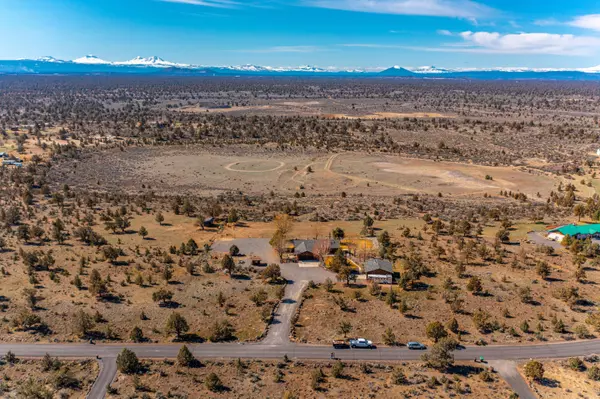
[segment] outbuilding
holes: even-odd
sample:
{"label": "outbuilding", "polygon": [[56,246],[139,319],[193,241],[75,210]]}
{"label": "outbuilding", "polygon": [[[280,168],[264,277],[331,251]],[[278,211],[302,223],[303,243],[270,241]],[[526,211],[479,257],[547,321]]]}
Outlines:
{"label": "outbuilding", "polygon": [[370,258],[365,262],[364,267],[364,271],[366,275],[367,280],[376,281],[380,283],[392,284],[393,280],[393,266],[391,262],[385,259],[377,258]]}

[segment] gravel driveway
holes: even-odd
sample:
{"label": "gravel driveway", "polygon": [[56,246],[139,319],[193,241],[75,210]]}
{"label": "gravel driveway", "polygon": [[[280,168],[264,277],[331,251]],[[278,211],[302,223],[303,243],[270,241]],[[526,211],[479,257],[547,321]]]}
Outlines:
{"label": "gravel driveway", "polygon": [[562,244],[556,241],[550,240],[545,237],[538,232],[530,232],[526,234],[528,238],[532,243],[539,245],[544,245],[553,247],[556,250],[562,248]]}
{"label": "gravel driveway", "polygon": [[[273,345],[279,345],[289,343],[289,333],[291,325],[291,320],[297,308],[303,291],[311,280],[317,283],[322,283],[328,278],[335,280],[335,274],[328,271],[320,267],[307,267],[303,268],[299,267],[297,263],[286,263],[280,264],[282,275],[287,281],[284,297],[281,302],[274,316],[267,335],[263,341],[264,344]],[[277,255],[270,245],[268,239],[248,238],[244,239],[239,239],[220,241],[215,242],[212,246],[213,250],[217,252],[228,252],[231,245],[237,245],[243,255],[255,255],[261,257],[264,263],[280,263]]]}

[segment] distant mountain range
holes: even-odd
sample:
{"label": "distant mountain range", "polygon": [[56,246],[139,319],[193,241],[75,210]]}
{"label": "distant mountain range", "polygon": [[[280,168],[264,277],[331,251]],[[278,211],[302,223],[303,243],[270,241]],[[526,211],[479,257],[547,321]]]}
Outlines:
{"label": "distant mountain range", "polygon": [[379,77],[447,79],[517,80],[521,79],[558,80],[600,80],[600,66],[588,68],[570,69],[498,68],[480,69],[448,69],[429,66],[414,68],[396,66],[380,70],[347,70],[327,69],[311,66],[287,67],[275,67],[251,65],[231,66],[208,66],[174,63],[155,56],[144,58],[139,56],[127,61],[115,62],[104,60],[93,55],[86,56],[69,61],[47,56],[36,59],[0,60],[0,74],[23,75],[118,75],[123,74],[173,76],[255,76],[340,77],[375,78]]}

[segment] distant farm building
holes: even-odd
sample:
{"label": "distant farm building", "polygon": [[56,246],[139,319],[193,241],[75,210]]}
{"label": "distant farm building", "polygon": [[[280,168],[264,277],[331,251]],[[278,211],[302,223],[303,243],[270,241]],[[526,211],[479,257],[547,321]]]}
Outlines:
{"label": "distant farm building", "polygon": [[580,225],[570,224],[554,229],[548,231],[547,238],[555,241],[560,242],[568,235],[574,238],[579,239],[586,239],[589,237],[597,239],[600,239],[600,224],[588,224]]}

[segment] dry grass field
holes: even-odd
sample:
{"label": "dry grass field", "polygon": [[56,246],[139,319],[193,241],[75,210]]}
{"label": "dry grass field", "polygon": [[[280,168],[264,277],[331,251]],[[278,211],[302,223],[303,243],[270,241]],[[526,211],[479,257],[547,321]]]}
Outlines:
{"label": "dry grass field", "polygon": [[[168,397],[203,398],[221,398],[225,397],[246,398],[338,398],[342,397],[363,398],[384,398],[393,397],[416,398],[476,398],[505,399],[512,393],[506,383],[492,374],[492,381],[485,383],[479,375],[482,369],[467,363],[457,363],[451,374],[443,374],[427,368],[417,362],[397,364],[375,363],[345,363],[342,376],[336,378],[332,376],[332,363],[326,362],[294,361],[288,363],[256,360],[252,361],[203,361],[203,366],[196,368],[180,367],[169,361],[143,362],[148,370],[137,378],[137,384],[132,376],[119,374],[112,386],[118,392],[109,398],[128,398],[145,393],[155,394],[159,392]],[[206,387],[207,376],[214,372],[220,380],[222,386],[215,393]],[[323,370],[322,380],[313,386],[313,375],[318,370]],[[398,383],[397,375],[404,375],[405,381]]]}
{"label": "dry grass field", "polygon": [[86,398],[89,391],[99,372],[98,363],[93,360],[55,360],[49,369],[41,359],[18,359],[15,363],[11,364],[3,362],[0,366],[0,396],[4,398],[39,398],[44,397],[82,399]]}
{"label": "dry grass field", "polygon": [[[183,263],[178,265],[176,255],[168,255],[170,246],[178,247],[191,238],[195,239],[200,247],[214,239],[217,234],[214,230],[203,232],[193,225],[193,219],[167,214],[163,226],[146,215],[131,219],[131,232],[124,234],[108,234],[100,225],[95,228],[110,244],[122,249],[124,253],[111,265],[97,248],[85,245],[76,240],[70,240],[63,245],[46,244],[42,245],[20,243],[19,247],[26,252],[42,251],[51,253],[57,267],[52,273],[38,273],[36,283],[32,284],[15,252],[2,253],[3,262],[2,293],[5,303],[3,310],[5,316],[0,323],[0,334],[4,341],[79,340],[74,316],[81,310],[96,319],[87,336],[109,340],[128,340],[133,327],[140,327],[147,341],[171,341],[174,335],[165,334],[165,324],[170,315],[176,312],[185,317],[189,325],[188,339],[208,339],[214,321],[228,321],[235,330],[234,339],[242,341],[254,340],[262,335],[266,326],[262,312],[272,307],[278,300],[275,293],[279,287],[263,283],[255,272],[247,269],[244,275],[232,278],[222,272],[217,254],[208,258],[197,256],[185,260],[196,264],[192,276]],[[34,311],[49,328],[51,335],[44,335],[14,327],[13,320],[31,308],[24,294],[26,287],[32,288],[36,299]],[[89,292],[90,279],[94,270],[106,281],[110,294],[107,299],[99,300]],[[172,300],[163,305],[153,300],[153,294],[163,289],[172,293]],[[257,307],[251,300],[251,294],[263,289],[267,295],[266,304]],[[135,233],[143,224],[150,235],[144,239]],[[173,271],[168,284],[163,277],[165,266]],[[80,276],[82,286],[79,290],[73,282],[76,275]],[[206,272],[203,267],[204,263],[210,264],[213,270]],[[83,258],[85,265],[81,267]]]}
{"label": "dry grass field", "polygon": [[[146,213],[138,209],[130,214],[130,226],[126,234],[111,234],[97,217],[93,228],[113,246],[123,250],[114,265],[107,261],[101,251],[71,238],[63,246],[47,239],[40,243],[11,239],[8,246],[12,249],[1,254],[5,273],[2,277],[2,295],[7,299],[3,310],[6,317],[0,324],[0,331],[5,341],[78,340],[73,322],[80,309],[97,319],[89,334],[97,339],[128,340],[133,327],[140,326],[146,339],[153,341],[171,341],[174,335],[165,333],[165,321],[174,311],[181,314],[188,320],[190,339],[208,339],[214,320],[228,320],[235,330],[235,339],[244,341],[257,339],[264,331],[263,308],[276,302],[277,286],[266,285],[251,271],[243,278],[230,278],[221,271],[217,254],[213,254],[207,259],[215,270],[214,274],[203,271],[204,256],[191,257],[169,254],[171,247],[177,248],[192,238],[200,248],[217,240],[252,237],[271,238],[275,228],[272,223],[249,222],[238,225],[227,224],[221,229],[213,228],[199,229],[195,218],[174,213],[162,206],[164,221],[161,225],[155,220],[156,212]],[[415,289],[402,290],[395,286],[398,297],[406,300],[411,310],[403,316],[396,305],[392,308],[385,303],[385,295],[377,299],[362,282],[355,288],[337,287],[338,293],[326,293],[324,289],[310,290],[301,312],[295,338],[301,341],[327,343],[336,336],[339,321],[351,321],[355,335],[364,335],[378,343],[387,326],[392,328],[401,342],[416,339],[426,340],[424,330],[426,323],[435,320],[449,321],[449,306],[444,300],[442,286],[446,278],[451,277],[465,301],[464,312],[456,315],[465,342],[473,342],[480,338],[493,342],[522,342],[541,339],[559,340],[564,334],[554,333],[550,322],[554,313],[566,323],[568,333],[584,322],[586,306],[571,308],[553,296],[555,291],[572,285],[573,268],[567,255],[545,256],[535,252],[535,247],[523,243],[526,252],[533,254],[524,267],[515,269],[509,265],[511,257],[517,255],[519,246],[506,248],[514,254],[506,256],[502,264],[474,259],[468,266],[466,276],[458,279],[448,256],[459,256],[456,237],[440,236],[438,243],[445,248],[447,255],[438,260],[430,251],[431,230],[425,233],[426,223],[420,219],[376,220],[376,234],[386,230],[398,245],[396,271],[402,271],[409,247],[419,248],[427,264],[435,274],[423,277]],[[360,233],[362,221],[307,222],[296,222],[289,236],[301,238],[327,237],[336,226],[342,228],[348,240],[364,240]],[[29,308],[25,287],[34,289],[36,299],[35,312],[53,333],[46,336],[16,327],[12,321]],[[26,252],[51,251],[54,261],[53,271],[36,273],[37,280],[33,285],[18,254],[20,249]],[[491,334],[478,334],[471,322],[472,313],[480,308],[486,310],[502,328]],[[98,300],[88,290],[91,274],[95,269],[106,282],[111,294],[108,300]],[[526,231],[544,226],[523,221],[510,228],[513,240],[524,240]],[[545,281],[535,275],[534,259],[543,259],[551,265],[552,277]],[[486,295],[473,295],[464,291],[471,275],[481,277]],[[161,289],[173,292],[170,306],[161,306],[152,299],[153,294]],[[533,297],[540,305],[521,303],[517,294],[521,287],[530,287]],[[594,298],[598,293],[595,283],[577,285],[582,298]],[[266,291],[269,303],[258,308],[251,300],[251,295],[262,288]],[[487,222],[482,239],[490,243],[499,227],[497,223]],[[332,302],[332,296],[345,296],[352,311],[343,311]],[[587,272],[588,282],[598,281],[598,271],[590,266]],[[172,275],[168,284],[163,280],[162,272],[171,263]],[[519,327],[525,319],[530,324],[532,333],[523,333]],[[75,275],[81,276],[82,288],[78,289],[72,284]],[[191,276],[185,266],[189,261],[197,264]],[[143,238],[137,233],[144,226],[149,235]],[[50,232],[51,222],[47,220],[40,225]],[[508,333],[512,326],[518,332],[514,336]],[[356,291],[361,292],[361,300],[355,300]],[[218,303],[219,292],[226,302]],[[504,316],[504,309],[510,309],[510,316]],[[538,323],[543,330],[535,335]],[[404,235],[408,227],[410,238]],[[423,240],[414,239],[420,233]]]}
{"label": "dry grass field", "polygon": [[[548,399],[564,399],[593,398],[597,397],[600,390],[600,381],[597,379],[590,378],[589,373],[595,373],[600,379],[600,373],[597,372],[598,364],[597,356],[591,355],[584,359],[580,358],[576,358],[557,360],[550,360],[542,361],[544,372],[544,377],[542,381],[531,383],[532,390],[541,398]],[[523,374],[523,368],[524,364],[520,364],[519,371]],[[575,359],[581,362],[575,367]]]}

